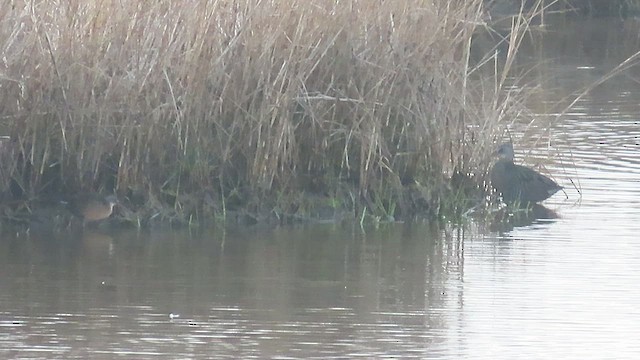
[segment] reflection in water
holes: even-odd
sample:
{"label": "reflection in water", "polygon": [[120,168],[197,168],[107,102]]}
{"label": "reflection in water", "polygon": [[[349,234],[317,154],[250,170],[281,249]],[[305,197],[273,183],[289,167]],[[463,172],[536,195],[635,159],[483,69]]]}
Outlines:
{"label": "reflection in water", "polygon": [[[235,358],[292,356],[317,357],[345,354],[373,357],[388,355],[401,357],[410,352],[424,357],[439,347],[449,319],[443,311],[459,295],[448,291],[446,284],[450,271],[461,266],[461,244],[452,237],[441,239],[437,228],[424,225],[392,225],[369,234],[358,229],[327,226],[294,229],[240,230],[225,234],[213,232],[191,237],[184,233],[102,235],[93,233],[78,238],[18,239],[2,242],[0,272],[11,275],[2,279],[0,323],[8,335],[0,335],[0,355],[18,354],[25,357],[45,354],[49,358],[87,357],[91,354],[125,354],[138,357],[166,354],[176,357],[216,354]],[[226,247],[220,247],[224,234]]]}
{"label": "reflection in water", "polygon": [[531,206],[522,208],[515,208],[512,206],[504,207],[495,213],[490,226],[490,230],[496,232],[505,232],[510,231],[517,227],[528,226],[538,222],[548,222],[560,217],[556,211],[548,208],[540,204],[532,204]]}

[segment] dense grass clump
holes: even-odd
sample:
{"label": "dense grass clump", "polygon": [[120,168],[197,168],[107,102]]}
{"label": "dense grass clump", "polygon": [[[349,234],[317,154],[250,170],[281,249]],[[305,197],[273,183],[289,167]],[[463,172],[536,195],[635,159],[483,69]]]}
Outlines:
{"label": "dense grass clump", "polygon": [[485,151],[508,100],[481,89],[468,62],[474,30],[483,23],[482,0],[462,1],[276,0],[196,1],[0,1],[0,135],[5,136],[0,149],[0,188],[6,210],[32,209],[36,201],[80,191],[116,192],[122,201],[120,216],[137,221],[152,219],[196,220],[241,214],[252,219],[288,219],[333,216],[342,212],[357,216],[408,217],[420,214],[438,215],[454,167],[462,173],[485,167]]}

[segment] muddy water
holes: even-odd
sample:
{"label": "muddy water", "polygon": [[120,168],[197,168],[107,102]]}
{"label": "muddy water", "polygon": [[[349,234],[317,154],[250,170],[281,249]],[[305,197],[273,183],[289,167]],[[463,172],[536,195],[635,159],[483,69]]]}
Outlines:
{"label": "muddy water", "polygon": [[534,72],[543,90],[529,106],[540,114],[536,123],[513,123],[518,161],[531,165],[543,164],[567,190],[544,203],[556,215],[499,229],[471,223],[463,227],[416,224],[390,224],[374,230],[328,225],[276,229],[262,228],[197,233],[88,231],[83,234],[5,234],[0,242],[0,358],[64,359],[109,358],[332,358],[531,359],[635,358],[640,351],[640,210],[640,87],[633,70],[596,88],[559,120],[543,114],[556,113],[559,100],[599,78],[639,47],[625,29],[628,23],[595,22],[550,24],[547,29],[555,38],[533,47],[530,58],[539,64]]}

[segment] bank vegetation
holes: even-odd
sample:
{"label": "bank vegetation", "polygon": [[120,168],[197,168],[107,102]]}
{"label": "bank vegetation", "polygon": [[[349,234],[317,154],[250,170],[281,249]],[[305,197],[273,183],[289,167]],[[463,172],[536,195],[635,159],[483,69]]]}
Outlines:
{"label": "bank vegetation", "polygon": [[59,198],[81,192],[116,193],[120,201],[115,218],[140,226],[155,221],[191,223],[215,220],[249,222],[353,218],[382,220],[443,216],[471,197],[483,197],[483,180],[493,143],[519,108],[518,95],[505,90],[511,62],[527,23],[525,17],[514,17],[514,30],[496,42],[502,46],[473,55],[474,33],[491,31],[483,1],[260,0],[212,1],[18,1],[0,0],[0,14],[0,195],[5,219],[32,218],[40,207],[53,206]]}

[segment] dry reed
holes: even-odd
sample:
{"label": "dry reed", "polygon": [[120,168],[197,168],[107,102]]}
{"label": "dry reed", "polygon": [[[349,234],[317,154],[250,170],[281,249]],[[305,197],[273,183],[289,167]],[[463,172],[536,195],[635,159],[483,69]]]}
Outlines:
{"label": "dry reed", "polygon": [[[27,202],[54,194],[84,190],[116,192],[125,200],[126,215],[137,221],[158,218],[190,220],[239,212],[256,217],[308,216],[323,207],[355,214],[394,217],[439,212],[440,201],[453,168],[481,173],[486,166],[484,149],[498,130],[496,125],[507,113],[512,99],[502,92],[504,67],[489,90],[479,82],[478,68],[496,61],[492,54],[475,67],[468,64],[473,34],[483,23],[483,1],[357,0],[116,1],[67,1],[29,2],[4,0],[0,4],[0,134],[9,138],[2,142],[0,184],[5,202]],[[511,49],[516,50],[518,38],[511,38]]]}

